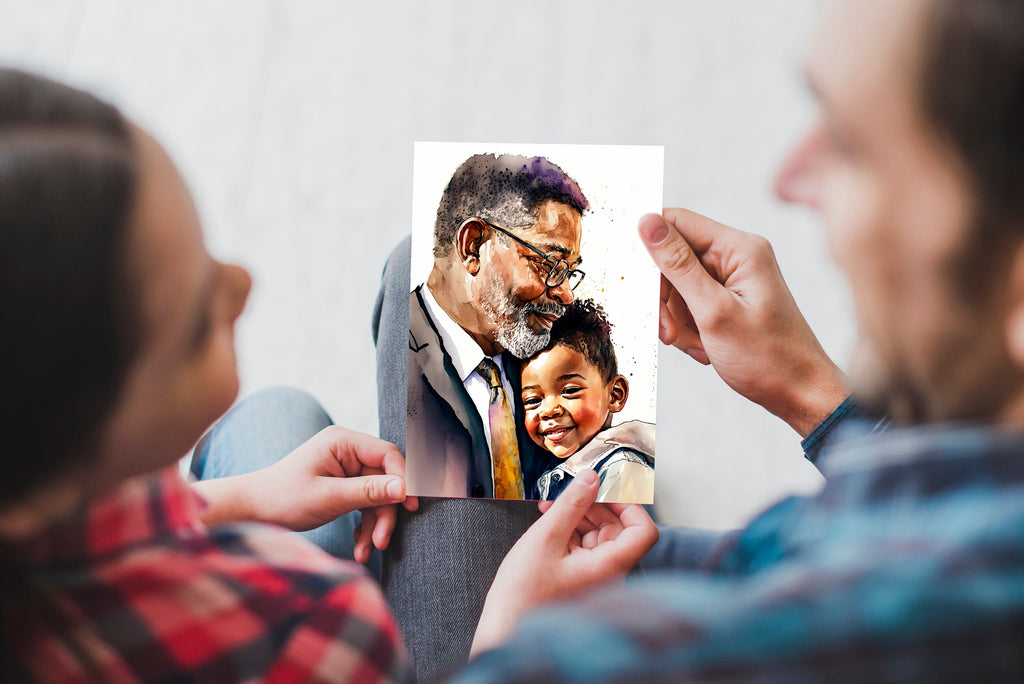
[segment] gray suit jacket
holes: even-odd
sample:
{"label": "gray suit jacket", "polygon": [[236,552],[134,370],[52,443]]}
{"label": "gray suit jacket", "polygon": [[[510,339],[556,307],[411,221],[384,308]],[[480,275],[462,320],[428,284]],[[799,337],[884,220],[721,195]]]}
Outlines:
{"label": "gray suit jacket", "polygon": [[[527,501],[483,500],[421,497],[418,511],[411,513],[399,507],[397,527],[383,556],[382,586],[412,658],[417,680],[422,683],[433,682],[466,662],[474,632],[488,588],[505,553],[539,515],[537,504]],[[385,269],[373,316],[373,333],[377,354],[378,404],[380,436],[399,445],[405,451],[407,407],[407,383],[403,381],[408,367],[410,242],[407,237],[394,251]]]}
{"label": "gray suit jacket", "polygon": [[[450,354],[445,350],[437,327],[428,314],[422,298],[422,285],[410,292],[406,444],[408,491],[414,495],[493,498],[491,456],[484,433],[485,427],[454,366]],[[537,477],[551,459],[534,445],[521,421],[517,421],[517,434],[527,496],[531,495]],[[525,415],[520,396],[520,361],[506,352],[502,357],[502,363],[511,386],[517,416]]]}

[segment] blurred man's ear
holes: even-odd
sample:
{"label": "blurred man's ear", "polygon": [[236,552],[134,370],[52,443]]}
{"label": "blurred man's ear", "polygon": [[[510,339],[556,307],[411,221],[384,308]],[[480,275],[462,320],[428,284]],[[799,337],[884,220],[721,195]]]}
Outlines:
{"label": "blurred man's ear", "polygon": [[1010,291],[1010,298],[1008,314],[1006,318],[1005,330],[1008,352],[1018,369],[1024,370],[1024,242],[1016,247],[1016,253],[1013,258],[1008,280]]}
{"label": "blurred man's ear", "polygon": [[609,409],[612,413],[617,413],[623,409],[627,400],[629,391],[628,382],[623,375],[616,375],[609,385],[609,392],[610,396]]}
{"label": "blurred man's ear", "polygon": [[475,276],[480,267],[480,248],[486,237],[485,233],[486,227],[484,223],[478,219],[472,218],[464,221],[457,231],[456,237],[458,258],[468,273]]}

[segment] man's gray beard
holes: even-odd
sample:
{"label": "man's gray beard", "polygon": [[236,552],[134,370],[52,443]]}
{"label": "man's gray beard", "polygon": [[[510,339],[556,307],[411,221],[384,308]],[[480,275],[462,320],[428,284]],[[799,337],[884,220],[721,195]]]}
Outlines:
{"label": "man's gray beard", "polygon": [[559,317],[564,313],[565,307],[554,302],[543,304],[524,303],[509,290],[505,284],[492,274],[488,274],[487,289],[481,303],[482,308],[496,326],[496,342],[517,358],[526,359],[545,348],[550,339],[550,329],[545,329],[540,332],[533,330],[529,323],[529,316],[536,314],[554,314]]}

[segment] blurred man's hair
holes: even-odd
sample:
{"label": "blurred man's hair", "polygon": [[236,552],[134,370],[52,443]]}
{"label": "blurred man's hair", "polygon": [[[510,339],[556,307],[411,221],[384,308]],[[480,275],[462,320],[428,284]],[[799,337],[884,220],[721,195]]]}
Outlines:
{"label": "blurred man's hair", "polygon": [[434,257],[445,257],[454,249],[455,237],[460,225],[469,218],[480,218],[508,229],[527,227],[535,223],[537,206],[548,199],[567,205],[581,214],[590,206],[576,182],[559,167],[543,157],[530,157],[511,155],[480,154],[472,156],[460,165],[447,184],[438,208],[434,231]]}
{"label": "blurred man's hair", "polygon": [[974,203],[976,230],[959,263],[954,265],[960,285],[970,294],[993,285],[989,279],[1003,272],[991,262],[1001,254],[1011,253],[998,247],[1024,237],[1024,3],[1019,0],[932,0],[924,18],[923,57],[918,85],[922,111],[931,126],[961,159]]}

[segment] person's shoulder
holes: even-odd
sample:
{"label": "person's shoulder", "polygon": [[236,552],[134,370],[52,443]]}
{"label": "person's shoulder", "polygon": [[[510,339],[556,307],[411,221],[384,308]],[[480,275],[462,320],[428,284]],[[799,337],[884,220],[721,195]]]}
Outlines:
{"label": "person's shoulder", "polygon": [[655,424],[639,420],[631,420],[609,428],[599,433],[593,439],[607,444],[626,448],[643,454],[653,459],[655,451]]}
{"label": "person's shoulder", "polygon": [[619,459],[639,460],[652,467],[654,463],[655,437],[654,424],[637,420],[633,420],[606,429],[598,433],[579,451],[568,459],[566,463],[577,469],[587,467],[597,470],[612,460]]}

